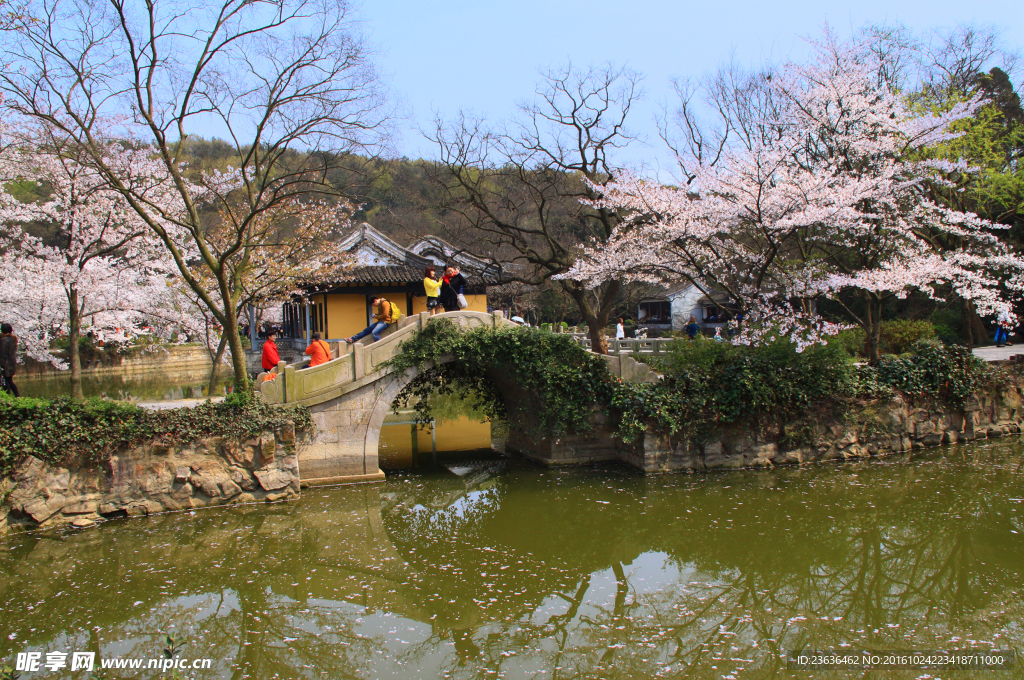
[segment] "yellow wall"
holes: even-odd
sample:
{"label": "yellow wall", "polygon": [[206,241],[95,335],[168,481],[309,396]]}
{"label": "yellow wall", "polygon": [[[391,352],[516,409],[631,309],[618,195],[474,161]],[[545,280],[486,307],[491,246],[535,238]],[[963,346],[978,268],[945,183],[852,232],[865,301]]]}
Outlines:
{"label": "yellow wall", "polygon": [[328,338],[334,340],[350,337],[365,328],[367,324],[366,303],[366,296],[362,294],[347,295],[339,294],[325,295],[327,299],[327,316]]}
{"label": "yellow wall", "polygon": [[[468,306],[466,311],[487,312],[487,299],[485,294],[479,295],[466,295]],[[421,312],[427,311],[426,304],[426,297],[413,297],[413,308],[412,313],[417,314]]]}
{"label": "yellow wall", "polygon": [[[422,429],[408,424],[392,425],[385,423],[381,429],[378,449],[382,465],[392,469],[413,466],[413,437],[416,438],[416,449],[421,457],[425,455],[429,458],[432,450],[431,432],[429,427]],[[461,416],[457,420],[438,423],[436,431],[438,452],[472,451],[491,448],[491,422],[479,422],[466,416]]]}
{"label": "yellow wall", "polygon": [[487,312],[487,300],[486,295],[466,295],[468,306],[465,311]]}
{"label": "yellow wall", "polygon": [[[364,329],[368,323],[366,308],[368,298],[367,294],[330,294],[325,296],[327,300],[327,316],[328,338],[336,340],[349,337]],[[380,291],[384,297],[396,305],[404,316],[408,309],[409,293],[389,291],[385,288]]]}
{"label": "yellow wall", "polygon": [[[349,337],[364,329],[368,323],[366,311],[367,296],[363,294],[327,294],[322,296],[326,301],[327,329],[327,339],[337,340]],[[403,315],[408,314],[408,301],[411,294],[398,292],[390,292],[385,288],[380,292],[401,310]],[[468,304],[467,311],[487,312],[487,295],[466,295]],[[412,297],[412,315],[426,311],[426,297]],[[314,298],[319,300],[321,296]]]}

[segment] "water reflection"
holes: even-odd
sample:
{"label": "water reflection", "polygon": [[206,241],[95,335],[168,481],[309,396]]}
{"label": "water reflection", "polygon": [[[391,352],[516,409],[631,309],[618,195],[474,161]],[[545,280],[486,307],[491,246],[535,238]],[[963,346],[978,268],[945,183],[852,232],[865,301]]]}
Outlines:
{"label": "water reflection", "polygon": [[[186,640],[185,655],[214,658],[214,669],[196,677],[240,678],[303,677],[686,677],[711,678],[809,677],[785,670],[783,656],[788,648],[841,646],[893,649],[1021,645],[1024,502],[1021,453],[1015,444],[985,444],[900,463],[878,462],[711,475],[642,477],[621,467],[552,472],[505,459],[459,460],[428,472],[392,474],[384,485],[312,490],[297,504],[245,507],[113,522],[83,533],[21,535],[1,543],[0,650],[8,662],[17,650],[94,650],[102,655],[157,656],[162,632],[176,632]],[[884,677],[920,677],[919,670]]]}

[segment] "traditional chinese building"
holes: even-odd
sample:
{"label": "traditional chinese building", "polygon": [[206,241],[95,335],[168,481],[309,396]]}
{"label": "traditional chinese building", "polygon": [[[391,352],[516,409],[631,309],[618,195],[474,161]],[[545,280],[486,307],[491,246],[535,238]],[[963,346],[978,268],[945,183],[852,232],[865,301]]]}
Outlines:
{"label": "traditional chinese building", "polygon": [[640,301],[637,310],[637,321],[639,325],[655,331],[683,331],[692,315],[707,332],[712,332],[715,327],[723,326],[730,317],[726,295],[715,293],[709,297],[695,285],[684,284],[671,288],[665,289],[662,294]]}
{"label": "traditional chinese building", "polygon": [[439,275],[447,265],[459,267],[467,282],[464,291],[470,311],[487,312],[487,288],[500,282],[500,269],[495,265],[458,251],[437,237],[425,237],[405,248],[364,222],[337,244],[339,249],[354,255],[357,265],[340,280],[319,282],[305,289],[303,299],[285,304],[283,311],[283,337],[296,339],[303,346],[311,332],[318,331],[326,341],[338,341],[355,334],[367,326],[372,316],[371,300],[379,294],[395,305],[407,316],[426,311],[426,296],[422,281],[426,266],[435,266]]}

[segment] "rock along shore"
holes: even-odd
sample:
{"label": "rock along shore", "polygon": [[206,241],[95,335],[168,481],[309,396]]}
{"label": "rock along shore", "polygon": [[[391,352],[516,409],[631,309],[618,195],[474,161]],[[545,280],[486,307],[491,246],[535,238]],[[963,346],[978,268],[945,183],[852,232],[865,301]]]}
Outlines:
{"label": "rock along shore", "polygon": [[7,498],[0,508],[0,535],[8,529],[27,529],[69,524],[80,527],[89,526],[103,518],[128,517],[238,503],[271,502],[299,498],[300,481],[294,426],[287,425],[274,432],[266,432],[251,440],[240,442],[214,437],[183,444],[154,442],[112,455],[103,467],[58,467],[31,456],[23,461],[9,480],[0,482],[0,499]]}

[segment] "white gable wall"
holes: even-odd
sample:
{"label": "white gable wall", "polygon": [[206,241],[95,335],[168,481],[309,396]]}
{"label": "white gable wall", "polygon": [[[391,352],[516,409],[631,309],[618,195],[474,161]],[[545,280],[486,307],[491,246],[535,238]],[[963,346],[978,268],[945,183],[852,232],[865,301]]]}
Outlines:
{"label": "white gable wall", "polygon": [[683,330],[688,323],[690,316],[696,316],[698,322],[702,322],[699,300],[704,296],[701,290],[695,286],[691,285],[667,296],[671,304],[672,324],[672,330]]}

